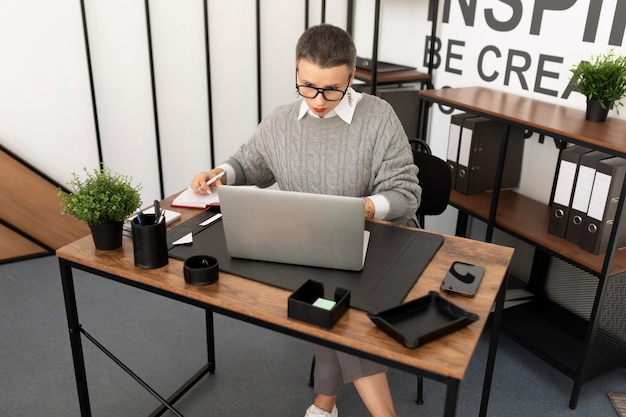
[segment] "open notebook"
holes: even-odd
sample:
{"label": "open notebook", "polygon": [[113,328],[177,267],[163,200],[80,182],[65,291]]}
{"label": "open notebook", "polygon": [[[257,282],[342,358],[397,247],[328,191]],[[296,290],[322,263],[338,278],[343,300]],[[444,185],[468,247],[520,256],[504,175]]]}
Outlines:
{"label": "open notebook", "polygon": [[199,194],[194,192],[194,190],[189,187],[176,197],[172,202],[172,207],[181,207],[205,209],[212,206],[218,206],[219,204],[218,188],[211,186],[211,194]]}
{"label": "open notebook", "polygon": [[364,202],[361,198],[282,191],[274,189],[260,189],[256,187],[238,186],[221,186],[218,191],[227,250],[231,257],[357,271],[363,268],[370,233],[364,229]]}

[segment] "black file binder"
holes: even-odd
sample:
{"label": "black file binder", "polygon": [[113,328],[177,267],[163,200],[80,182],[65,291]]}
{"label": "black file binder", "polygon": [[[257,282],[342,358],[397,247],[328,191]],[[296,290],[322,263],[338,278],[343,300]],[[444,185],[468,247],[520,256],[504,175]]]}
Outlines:
{"label": "black file binder", "polygon": [[461,141],[462,125],[464,120],[471,117],[476,117],[476,115],[464,112],[466,113],[455,114],[451,116],[448,142],[447,157],[447,163],[451,171],[451,188],[455,190],[458,158]]}
{"label": "black file binder", "polygon": [[[381,61],[377,61],[377,72],[387,72],[409,70],[414,70],[417,68],[415,67],[397,64]],[[358,68],[371,71],[373,66],[373,61],[369,58],[357,57],[356,66]]]}
{"label": "black file binder", "polygon": [[[483,117],[474,117],[463,120],[457,167],[457,172],[455,189],[464,194],[472,194],[485,192],[493,189],[501,140],[505,129],[505,124]],[[501,181],[501,188],[512,188],[519,185],[524,143],[524,130],[519,128],[511,126],[506,154],[506,161]]]}
{"label": "black file binder", "polygon": [[591,151],[590,149],[579,145],[575,145],[561,150],[559,158],[558,171],[554,183],[554,191],[551,203],[551,214],[548,227],[548,233],[561,237],[565,237],[566,229],[568,223],[569,213],[574,194],[574,187],[579,167],[580,156]]}
{"label": "black file binder", "polygon": [[575,244],[579,244],[581,239],[583,228],[583,220],[587,212],[596,171],[596,167],[599,161],[610,157],[610,155],[600,151],[593,151],[585,154],[580,157],[579,167],[575,183],[574,193],[570,207],[567,224],[565,232],[565,239]]}
{"label": "black file binder", "polygon": [[419,127],[419,122],[420,100],[418,96],[419,90],[411,89],[405,89],[395,88],[387,90],[380,88],[376,90],[378,96],[389,103],[393,108],[400,121],[404,128],[406,134],[409,139],[418,137]]}
{"label": "black file binder", "polygon": [[[579,244],[581,248],[594,254],[598,254],[606,252],[609,238],[612,230],[620,195],[626,172],[626,159],[618,157],[612,157],[598,162],[588,211],[583,220],[583,226],[582,237]],[[617,238],[617,248],[626,246],[626,240],[623,231],[622,226]]]}

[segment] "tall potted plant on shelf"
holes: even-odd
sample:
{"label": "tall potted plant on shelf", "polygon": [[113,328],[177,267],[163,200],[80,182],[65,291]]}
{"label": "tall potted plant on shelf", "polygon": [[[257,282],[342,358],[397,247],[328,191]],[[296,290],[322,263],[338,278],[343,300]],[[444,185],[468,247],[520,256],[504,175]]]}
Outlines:
{"label": "tall potted plant on shelf", "polygon": [[122,233],[123,221],[141,205],[140,192],[142,188],[141,184],[135,186],[131,185],[132,177],[112,173],[103,163],[100,169],[94,169],[91,173],[84,167],[86,177],[83,181],[75,172],[71,173],[72,178],[67,184],[73,189],[69,192],[59,188],[58,195],[62,203],[62,214],[69,214],[86,223],[90,228],[96,248],[105,250],[119,248],[122,243]]}
{"label": "tall potted plant on shelf", "polygon": [[619,106],[622,106],[621,100],[626,94],[626,56],[616,55],[612,49],[609,52],[592,57],[590,61],[583,61],[571,68],[571,81],[587,99],[587,109],[586,116],[587,120],[602,122],[606,120],[609,109],[614,107],[619,115]]}

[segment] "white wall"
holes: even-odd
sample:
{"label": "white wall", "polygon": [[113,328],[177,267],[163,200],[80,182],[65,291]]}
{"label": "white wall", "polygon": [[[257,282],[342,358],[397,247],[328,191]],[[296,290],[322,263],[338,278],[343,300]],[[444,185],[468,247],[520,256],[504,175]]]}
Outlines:
{"label": "white wall", "polygon": [[166,174],[163,179],[165,194],[169,195],[181,189],[188,180],[202,167],[208,164],[210,153],[209,112],[204,29],[203,0],[190,0],[179,2],[159,0],[150,3],[154,55],[155,77],[163,167]]}
{"label": "white wall", "polygon": [[158,173],[155,124],[153,118],[151,83],[145,14],[142,1],[108,0],[86,2],[86,11],[96,99],[104,162],[114,171],[130,175],[144,186],[144,202],[159,196],[159,184]]}
{"label": "white wall", "polygon": [[[256,55],[256,13],[254,0],[208,1],[211,90],[207,85],[203,0],[149,0],[158,124],[155,123],[145,6],[142,0],[85,0],[98,117],[104,162],[116,171],[131,175],[144,185],[144,203],[160,196],[157,131],[159,136],[165,196],[185,187],[194,173],[211,165],[210,128],[212,122],[216,163],[221,162],[252,134],[258,121]],[[66,183],[71,172],[98,166],[98,152],[79,0],[0,0],[0,143],[60,183]],[[542,10],[548,2],[439,0],[438,37],[441,41],[434,81],[435,87],[481,85],[582,109],[585,98],[576,92],[563,99],[571,65],[614,47],[617,53],[626,53],[622,45],[624,12],[616,13],[617,0],[591,3],[600,10],[589,9],[589,2],[572,0],[553,1],[551,7],[564,10]],[[304,0],[265,0],[260,2],[262,116],[278,105],[294,99],[293,59],[295,42],[304,28]],[[379,59],[424,68],[426,42],[431,26],[427,20],[428,0],[383,0],[381,10]],[[543,145],[534,138],[527,141],[520,191],[546,203],[557,152],[549,138]],[[356,0],[354,36],[359,55],[371,57],[375,0]],[[436,154],[445,156],[449,116],[434,106],[431,115],[429,137]],[[326,1],[326,21],[345,28],[347,0]],[[321,0],[310,0],[309,24],[320,22]],[[508,57],[513,57],[510,66],[529,65],[520,74],[506,70]],[[594,16],[599,16],[594,40],[588,36],[593,31]],[[609,40],[614,26],[619,39]],[[498,75],[488,81],[479,73]],[[212,120],[209,116],[209,93],[212,100]],[[505,28],[496,29],[495,20]]]}
{"label": "white wall", "polygon": [[17,154],[55,179],[66,181],[69,177],[69,172],[81,170],[83,166],[97,167],[98,160],[88,81],[87,63],[85,59],[79,3],[75,1],[9,0],[0,0],[0,55],[2,59],[0,66],[0,144]]}

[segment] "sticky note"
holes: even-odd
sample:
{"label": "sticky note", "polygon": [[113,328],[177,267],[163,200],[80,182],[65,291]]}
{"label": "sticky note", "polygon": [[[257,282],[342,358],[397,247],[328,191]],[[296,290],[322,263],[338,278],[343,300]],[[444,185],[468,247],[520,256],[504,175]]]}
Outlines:
{"label": "sticky note", "polygon": [[329,311],[335,306],[336,302],[326,299],[322,298],[318,298],[312,305],[315,307],[327,310],[329,310]]}

